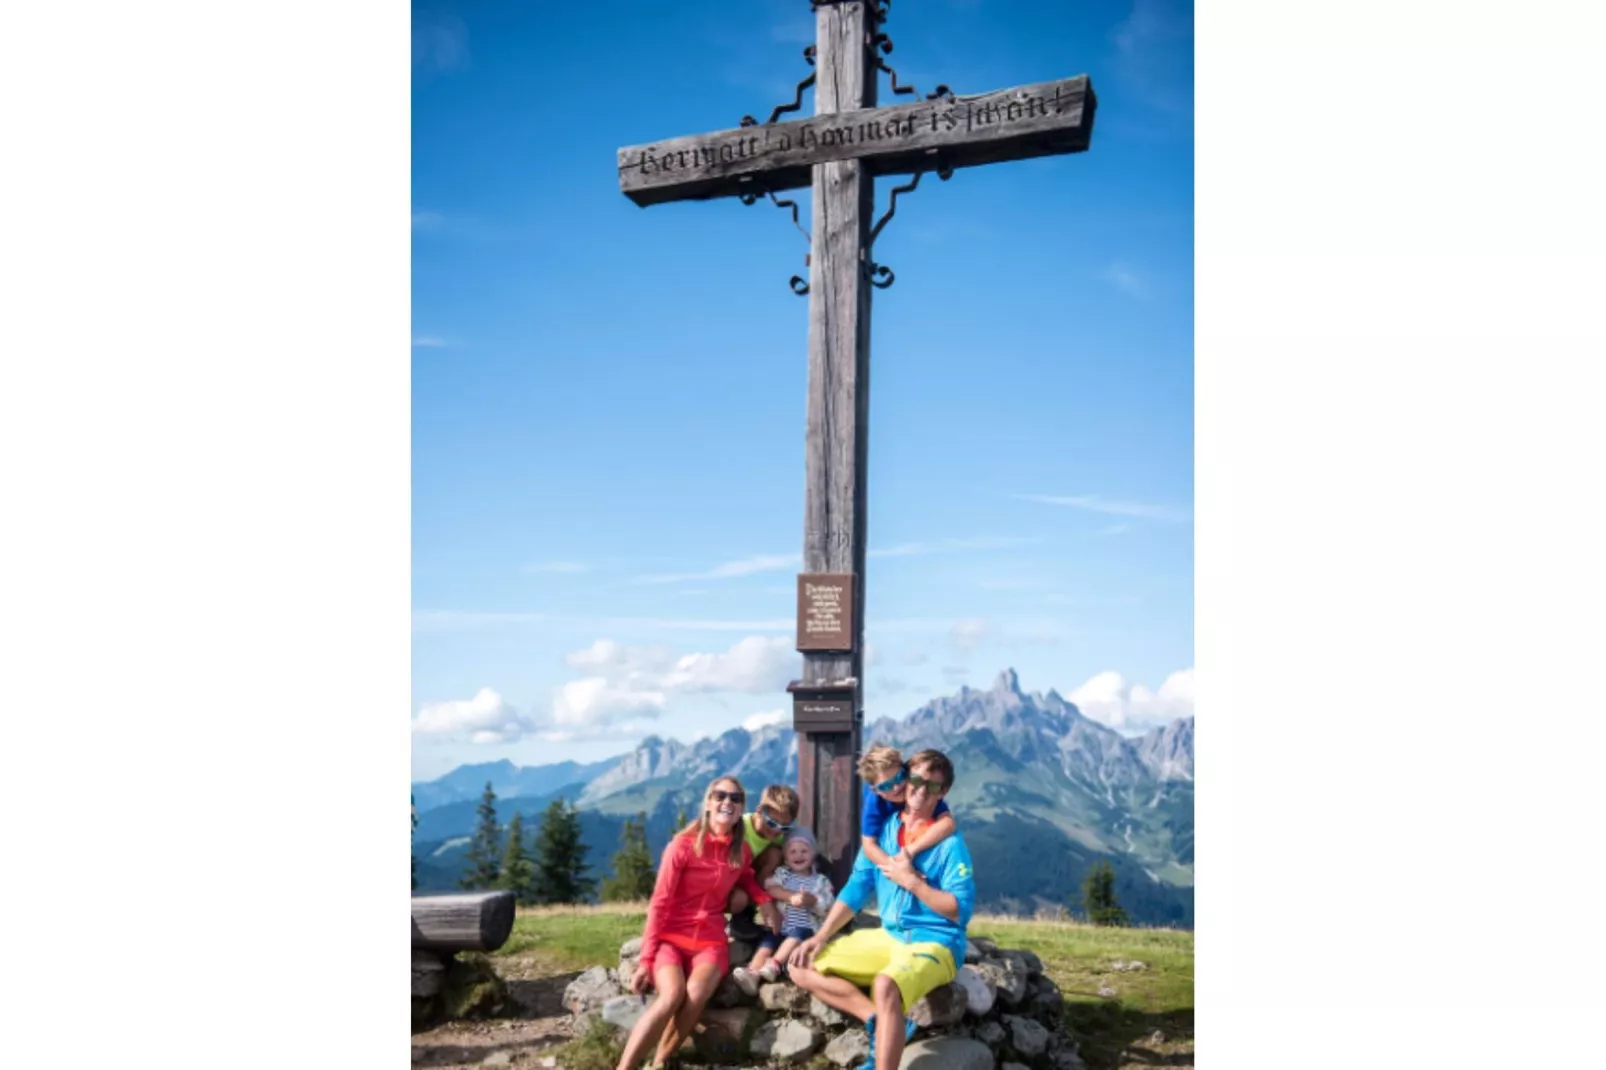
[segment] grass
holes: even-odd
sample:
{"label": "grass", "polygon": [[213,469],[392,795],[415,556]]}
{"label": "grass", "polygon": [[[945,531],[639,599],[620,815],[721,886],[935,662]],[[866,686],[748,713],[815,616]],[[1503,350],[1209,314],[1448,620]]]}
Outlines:
{"label": "grass", "polygon": [[[972,919],[969,934],[993,940],[1002,948],[1031,950],[1043,960],[1045,973],[1057,983],[1065,998],[1067,1023],[1081,1042],[1082,1054],[1090,1070],[1110,1070],[1122,1064],[1122,1053],[1136,1045],[1145,1050],[1137,1059],[1150,1063],[1172,1062],[1193,1050],[1194,938],[1192,932],[1153,928],[1101,928],[1070,920],[978,915]],[[645,903],[520,909],[511,937],[493,957],[521,956],[541,975],[569,973],[597,965],[616,966],[620,944],[641,934],[645,916]],[[1111,962],[1140,960],[1148,968],[1136,971],[1112,971]],[[1165,1039],[1149,1040],[1157,1030]]]}

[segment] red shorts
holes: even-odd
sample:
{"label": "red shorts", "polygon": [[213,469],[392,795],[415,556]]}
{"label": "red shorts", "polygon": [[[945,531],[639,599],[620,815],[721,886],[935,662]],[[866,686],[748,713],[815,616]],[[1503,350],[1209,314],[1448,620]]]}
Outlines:
{"label": "red shorts", "polygon": [[694,951],[684,949],[664,940],[659,946],[654,962],[654,974],[661,967],[672,963],[679,966],[684,976],[689,977],[696,967],[706,965],[716,965],[720,977],[729,972],[729,944],[725,943]]}

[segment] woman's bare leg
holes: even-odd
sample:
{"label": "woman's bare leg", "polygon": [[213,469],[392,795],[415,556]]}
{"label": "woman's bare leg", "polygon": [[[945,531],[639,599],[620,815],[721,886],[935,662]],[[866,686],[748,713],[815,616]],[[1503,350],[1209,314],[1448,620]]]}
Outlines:
{"label": "woman's bare leg", "polygon": [[707,1002],[717,988],[722,976],[720,966],[704,963],[693,967],[692,974],[686,983],[685,998],[663,1034],[658,1046],[657,1061],[665,1064],[692,1033]]}
{"label": "woman's bare leg", "polygon": [[683,1002],[687,992],[687,982],[678,963],[668,963],[657,967],[653,974],[658,997],[643,1013],[632,1030],[621,1055],[617,1070],[635,1070],[643,1055],[659,1038],[666,1025],[671,1021]]}

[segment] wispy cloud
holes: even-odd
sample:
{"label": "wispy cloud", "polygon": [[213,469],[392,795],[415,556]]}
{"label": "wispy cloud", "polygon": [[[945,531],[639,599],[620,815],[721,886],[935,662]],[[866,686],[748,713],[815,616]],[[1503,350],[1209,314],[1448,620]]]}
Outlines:
{"label": "wispy cloud", "polygon": [[432,632],[465,630],[532,623],[549,619],[545,614],[522,612],[494,612],[435,610],[415,610],[412,615],[412,627],[414,632]]}
{"label": "wispy cloud", "polygon": [[536,563],[524,565],[520,570],[525,573],[536,574],[575,574],[589,571],[589,566],[581,563],[565,561]]}
{"label": "wispy cloud", "polygon": [[412,346],[415,348],[446,348],[449,344],[445,339],[438,336],[415,336],[412,340]]}
{"label": "wispy cloud", "polygon": [[427,73],[438,74],[467,69],[470,64],[470,57],[467,28],[462,19],[451,12],[426,10],[414,12],[412,23],[412,62],[414,67]]}
{"label": "wispy cloud", "polygon": [[1119,262],[1108,265],[1100,274],[1101,278],[1123,293],[1138,299],[1145,299],[1149,297],[1150,291],[1146,280],[1128,265]]}
{"label": "wispy cloud", "polygon": [[756,573],[801,567],[801,555],[795,554],[780,554],[757,555],[724,563],[702,572],[665,574],[641,577],[636,582],[644,584],[658,584],[725,579],[749,575]]}
{"label": "wispy cloud", "polygon": [[1190,519],[1186,513],[1166,507],[1134,502],[1108,500],[1091,495],[1077,495],[1067,496],[1036,494],[1020,494],[1014,496],[1022,500],[1056,506],[1076,508],[1108,515],[1140,518],[1170,522],[1186,522]]}
{"label": "wispy cloud", "polygon": [[749,620],[678,618],[610,618],[597,623],[604,627],[621,630],[628,629],[686,631],[794,632],[796,621],[782,618]]}
{"label": "wispy cloud", "polygon": [[445,224],[445,219],[442,214],[432,211],[415,210],[411,214],[412,229],[420,231],[434,231],[442,229]]}
{"label": "wispy cloud", "polygon": [[980,536],[968,538],[951,538],[929,541],[915,541],[882,548],[872,548],[866,552],[868,557],[890,557],[921,556],[940,552],[999,550],[1043,543],[1041,538],[1006,536]]}
{"label": "wispy cloud", "polygon": [[1112,29],[1108,38],[1114,47],[1112,67],[1129,88],[1154,109],[1176,117],[1191,111],[1191,68],[1193,41],[1193,14],[1188,0],[1133,0],[1131,14]]}

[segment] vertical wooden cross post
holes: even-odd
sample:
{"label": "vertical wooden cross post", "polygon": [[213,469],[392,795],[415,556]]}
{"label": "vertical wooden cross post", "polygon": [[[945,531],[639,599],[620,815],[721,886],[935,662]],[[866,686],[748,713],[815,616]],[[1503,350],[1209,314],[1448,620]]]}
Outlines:
{"label": "vertical wooden cross post", "polygon": [[[855,760],[861,743],[871,287],[890,285],[890,272],[871,261],[873,242],[892,211],[873,226],[875,176],[935,172],[945,179],[956,168],[1086,150],[1097,102],[1087,76],[958,97],[945,88],[912,103],[877,108],[877,71],[887,69],[878,54],[892,48],[879,26],[886,20],[886,0],[815,0],[817,73],[799,85],[815,84],[816,116],[811,120],[775,121],[795,105],[777,107],[767,123],[619,149],[620,189],[638,205],[738,196],[748,203],[777,192],[812,185],[813,206],[809,281],[793,278],[793,289],[809,296],[809,369],[806,425],[803,572],[798,579],[798,648],[804,657],[803,678],[791,685],[799,750],[800,821],[812,827],[819,841],[822,866],[841,887],[857,851],[861,791]],[[894,93],[913,94],[894,74]]]}

